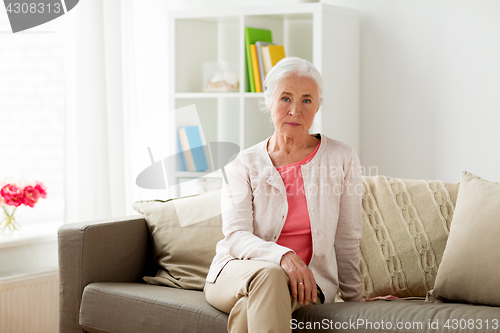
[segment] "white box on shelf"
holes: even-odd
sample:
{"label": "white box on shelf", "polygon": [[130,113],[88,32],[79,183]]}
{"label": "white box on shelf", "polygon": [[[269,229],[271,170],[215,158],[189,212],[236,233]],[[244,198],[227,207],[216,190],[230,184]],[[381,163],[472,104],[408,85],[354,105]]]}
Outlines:
{"label": "white box on shelf", "polygon": [[203,92],[239,92],[239,84],[240,86],[238,63],[219,62],[205,62],[203,65]]}

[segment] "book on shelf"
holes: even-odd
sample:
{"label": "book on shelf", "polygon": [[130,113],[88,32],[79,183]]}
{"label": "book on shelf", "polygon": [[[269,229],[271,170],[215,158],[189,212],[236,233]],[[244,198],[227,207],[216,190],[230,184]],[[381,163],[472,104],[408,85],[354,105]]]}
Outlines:
{"label": "book on shelf", "polygon": [[262,53],[263,63],[264,67],[265,75],[266,77],[272,67],[271,58],[269,52],[268,46],[263,46],[261,47]]}
{"label": "book on shelf", "polygon": [[266,89],[264,81],[267,74],[265,70],[264,65],[262,54],[262,48],[269,45],[275,45],[272,43],[260,41],[256,41],[255,43],[257,51],[259,67],[259,75],[260,73],[262,91],[264,92]]}
{"label": "book on shelf", "polygon": [[208,165],[203,143],[201,139],[200,132],[198,126],[187,126],[178,128],[179,139],[182,150],[185,163],[187,167],[188,171],[194,172],[198,172],[208,170]]}
{"label": "book on shelf", "polygon": [[272,31],[265,29],[260,29],[248,27],[245,27],[245,50],[247,69],[248,86],[250,92],[256,92],[256,88],[253,69],[250,45],[254,44],[258,41],[260,41],[272,43]]}
{"label": "book on shelf", "polygon": [[184,155],[182,146],[181,141],[180,132],[178,129],[177,136],[178,140],[177,141],[178,144],[177,151],[183,153],[176,155],[178,156],[182,156],[182,158],[179,158],[177,164],[177,168],[176,166],[177,171],[188,171],[188,168],[186,163],[186,159]]}
{"label": "book on shelf", "polygon": [[260,72],[258,58],[256,45],[255,44],[251,44],[250,46],[252,63],[254,80],[255,86],[255,92],[262,92],[262,85],[260,76]]}
{"label": "book on shelf", "polygon": [[265,58],[265,62],[267,61],[268,62],[268,66],[270,66],[269,70],[277,64],[281,59],[285,58],[285,53],[284,46],[282,45],[268,45],[266,48],[266,52],[263,54]]}

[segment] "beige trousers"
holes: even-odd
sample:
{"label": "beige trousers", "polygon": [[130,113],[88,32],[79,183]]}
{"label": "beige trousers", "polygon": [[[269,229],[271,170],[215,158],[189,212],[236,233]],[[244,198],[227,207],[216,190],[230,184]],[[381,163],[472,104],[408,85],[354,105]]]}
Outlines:
{"label": "beige trousers", "polygon": [[[207,282],[204,290],[207,301],[214,307],[229,314],[228,329],[229,333],[251,332],[260,333],[270,332],[283,333],[292,331],[290,324],[293,311],[301,307],[297,302],[296,298],[291,297],[288,284],[288,277],[282,267],[270,262],[255,260],[232,260],[226,264],[214,283]],[[322,302],[318,299],[317,303]]]}

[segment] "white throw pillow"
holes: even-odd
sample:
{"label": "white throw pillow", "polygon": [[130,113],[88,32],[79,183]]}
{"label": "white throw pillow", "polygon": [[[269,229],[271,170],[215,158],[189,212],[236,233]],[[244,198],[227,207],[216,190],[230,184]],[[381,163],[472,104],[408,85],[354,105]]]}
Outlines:
{"label": "white throw pillow", "polygon": [[429,300],[453,301],[496,306],[500,306],[500,244],[500,183],[490,182],[465,171],[461,178],[456,207],[451,226],[450,233],[441,264],[439,268],[434,289],[430,294]]}

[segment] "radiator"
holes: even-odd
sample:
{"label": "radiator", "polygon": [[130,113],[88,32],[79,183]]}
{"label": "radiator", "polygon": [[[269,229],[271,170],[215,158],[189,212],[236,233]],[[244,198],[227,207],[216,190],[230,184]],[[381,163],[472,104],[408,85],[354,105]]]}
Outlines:
{"label": "radiator", "polygon": [[0,278],[0,333],[58,333],[58,296],[59,284],[58,270]]}

